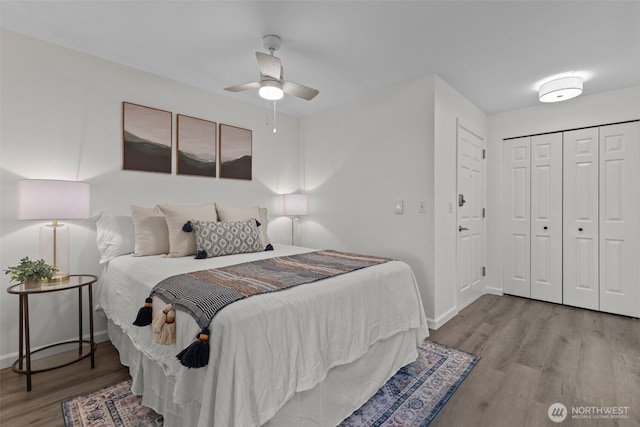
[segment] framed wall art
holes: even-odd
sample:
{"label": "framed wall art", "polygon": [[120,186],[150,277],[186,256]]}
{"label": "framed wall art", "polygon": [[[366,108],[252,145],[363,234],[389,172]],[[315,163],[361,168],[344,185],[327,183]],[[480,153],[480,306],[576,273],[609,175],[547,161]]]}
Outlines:
{"label": "framed wall art", "polygon": [[123,102],[123,169],[130,170],[171,173],[172,145],[172,112],[125,102]]}
{"label": "framed wall art", "polygon": [[177,174],[213,177],[216,177],[216,133],[217,123],[184,115],[177,114]]}
{"label": "framed wall art", "polygon": [[250,130],[224,124],[219,124],[220,176],[222,178],[230,178],[248,180],[252,180],[252,131]]}

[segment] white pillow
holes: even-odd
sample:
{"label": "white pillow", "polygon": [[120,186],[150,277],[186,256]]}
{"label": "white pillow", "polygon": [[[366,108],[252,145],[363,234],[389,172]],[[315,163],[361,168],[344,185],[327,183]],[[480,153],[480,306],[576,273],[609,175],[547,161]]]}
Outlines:
{"label": "white pillow", "polygon": [[181,229],[187,221],[199,220],[204,221],[217,221],[217,217],[215,205],[214,203],[203,205],[186,205],[182,206],[174,205],[158,205],[159,209],[163,212],[167,227],[168,227],[169,245],[168,257],[182,257],[196,254],[196,243],[194,233],[185,232]]}
{"label": "white pillow", "polygon": [[223,207],[216,204],[216,209],[219,221],[224,222],[230,222],[245,221],[251,219],[257,219],[260,223],[258,229],[263,246],[263,250],[270,242],[267,226],[268,220],[268,213],[266,208],[254,207]]}
{"label": "white pillow", "polygon": [[108,212],[102,212],[97,219],[96,223],[97,233],[96,237],[98,249],[101,257],[99,263],[102,264],[107,262],[116,257],[123,255],[134,253],[135,236],[132,218],[128,216],[116,216]]}
{"label": "white pillow", "polygon": [[133,256],[144,256],[166,254],[169,252],[169,235],[166,222],[162,212],[157,206],[153,208],[148,208],[130,205],[135,235],[135,243]]}

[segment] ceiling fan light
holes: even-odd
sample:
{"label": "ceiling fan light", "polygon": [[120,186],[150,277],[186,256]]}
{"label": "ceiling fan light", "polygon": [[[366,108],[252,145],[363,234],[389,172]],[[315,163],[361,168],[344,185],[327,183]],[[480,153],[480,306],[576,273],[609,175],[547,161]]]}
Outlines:
{"label": "ceiling fan light", "polygon": [[583,81],[581,77],[575,76],[570,76],[557,79],[547,82],[540,86],[539,91],[539,101],[547,103],[565,101],[579,96],[583,90]]}
{"label": "ceiling fan light", "polygon": [[283,98],[284,93],[282,89],[282,84],[277,81],[267,80],[262,82],[259,90],[259,94],[263,99],[275,101]]}

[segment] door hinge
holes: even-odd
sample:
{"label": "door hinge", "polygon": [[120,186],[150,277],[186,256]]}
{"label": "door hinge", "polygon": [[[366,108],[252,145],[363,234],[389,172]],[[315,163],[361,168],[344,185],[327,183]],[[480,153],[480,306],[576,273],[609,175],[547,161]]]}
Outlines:
{"label": "door hinge", "polygon": [[486,212],[486,208],[482,208],[482,218],[485,218]]}
{"label": "door hinge", "polygon": [[482,152],[482,159],[485,159],[486,157],[486,149],[483,149]]}
{"label": "door hinge", "polygon": [[484,265],[482,268],[482,275],[483,277],[486,276],[486,268]]}

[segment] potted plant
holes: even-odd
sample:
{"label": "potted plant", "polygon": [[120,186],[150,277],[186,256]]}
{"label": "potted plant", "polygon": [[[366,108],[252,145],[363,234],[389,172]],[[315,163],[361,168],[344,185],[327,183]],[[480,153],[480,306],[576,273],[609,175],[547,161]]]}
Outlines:
{"label": "potted plant", "polygon": [[33,284],[45,280],[50,280],[58,270],[55,266],[48,265],[43,259],[35,260],[31,260],[27,257],[23,257],[20,261],[18,265],[9,268],[5,270],[5,274],[10,274],[10,281],[23,282],[26,284]]}

